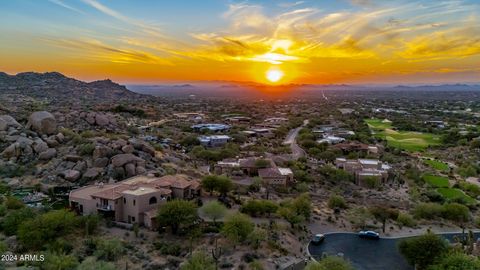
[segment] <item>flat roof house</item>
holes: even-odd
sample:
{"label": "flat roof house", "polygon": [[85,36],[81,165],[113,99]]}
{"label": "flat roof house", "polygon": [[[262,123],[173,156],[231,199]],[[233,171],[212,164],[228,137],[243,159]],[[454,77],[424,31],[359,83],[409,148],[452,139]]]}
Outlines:
{"label": "flat roof house", "polygon": [[294,182],[293,173],[290,168],[272,167],[268,168],[263,168],[258,170],[258,173],[261,178],[268,181],[270,185],[281,185],[285,186],[290,184]]}
{"label": "flat roof house", "polygon": [[79,214],[83,215],[98,214],[117,222],[128,223],[130,224],[137,223],[149,228],[154,228],[156,212],[161,204],[172,198],[186,199],[190,199],[199,195],[200,191],[200,183],[195,180],[188,180],[185,176],[179,175],[173,176],[169,175],[161,177],[137,176],[112,184],[107,184],[99,183],[87,186],[71,191],[69,195],[69,206]]}
{"label": "flat roof house", "polygon": [[223,124],[207,123],[205,124],[199,124],[191,126],[191,128],[197,131],[205,130],[209,130],[215,132],[219,132],[228,130],[232,127],[229,125]]}
{"label": "flat roof house", "polygon": [[208,147],[220,147],[224,145],[229,142],[232,138],[230,136],[226,135],[213,135],[209,136],[199,136],[198,139],[199,140],[201,145]]}
{"label": "flat roof house", "polygon": [[338,158],[334,161],[337,168],[342,169],[354,175],[356,184],[363,185],[365,179],[372,177],[380,179],[383,183],[388,180],[389,172],[391,169],[390,165],[384,163],[378,160],[374,159],[359,159],[351,160],[344,158]]}

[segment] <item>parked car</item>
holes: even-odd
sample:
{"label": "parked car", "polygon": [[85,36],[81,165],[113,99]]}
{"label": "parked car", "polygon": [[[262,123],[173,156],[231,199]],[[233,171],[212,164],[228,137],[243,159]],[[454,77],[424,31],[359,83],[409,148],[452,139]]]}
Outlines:
{"label": "parked car", "polygon": [[378,233],[374,231],[361,231],[358,233],[359,237],[363,238],[374,239],[379,239],[380,237],[379,233]]}
{"label": "parked car", "polygon": [[325,240],[325,236],[322,234],[317,234],[312,238],[311,243],[314,245],[318,245],[324,241]]}

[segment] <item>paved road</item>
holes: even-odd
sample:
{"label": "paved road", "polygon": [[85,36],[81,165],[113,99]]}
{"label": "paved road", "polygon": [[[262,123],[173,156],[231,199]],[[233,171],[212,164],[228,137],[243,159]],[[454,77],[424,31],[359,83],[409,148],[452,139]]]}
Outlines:
{"label": "paved road", "polygon": [[296,143],[296,137],[297,137],[300,130],[309,123],[309,120],[304,120],[303,125],[294,129],[290,130],[286,137],[286,138],[283,143],[285,145],[290,145],[291,150],[292,152],[292,156],[295,160],[300,158],[306,156],[306,154],[304,150]]}
{"label": "paved road", "polygon": [[[317,246],[309,244],[308,248],[311,255],[318,259],[324,254],[335,255],[339,253],[343,253],[345,258],[350,260],[356,270],[382,270],[386,269],[393,270],[413,270],[413,267],[409,265],[399,252],[397,248],[398,242],[406,238],[382,238],[378,240],[363,239],[358,237],[356,233],[334,233],[327,234],[324,242]],[[462,235],[459,233],[440,234],[453,243],[454,236],[460,237]],[[476,238],[480,237],[480,233],[475,233]]]}

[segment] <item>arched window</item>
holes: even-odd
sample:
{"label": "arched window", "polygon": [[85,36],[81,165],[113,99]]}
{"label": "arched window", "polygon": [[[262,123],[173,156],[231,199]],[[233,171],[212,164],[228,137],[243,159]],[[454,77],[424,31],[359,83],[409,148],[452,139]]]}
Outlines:
{"label": "arched window", "polygon": [[149,199],[149,203],[150,205],[158,203],[157,202],[157,198],[156,197],[152,197]]}

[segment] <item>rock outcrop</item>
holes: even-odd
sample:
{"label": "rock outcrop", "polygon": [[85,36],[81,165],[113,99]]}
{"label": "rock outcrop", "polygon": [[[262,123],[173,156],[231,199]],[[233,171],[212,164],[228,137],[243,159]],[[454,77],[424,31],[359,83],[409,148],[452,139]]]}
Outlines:
{"label": "rock outcrop", "polygon": [[55,117],[50,113],[46,111],[38,111],[40,112],[35,112],[30,115],[28,122],[26,127],[40,134],[44,135],[50,135],[56,133],[57,127],[57,125]]}
{"label": "rock outcrop", "polygon": [[0,131],[4,131],[8,130],[9,127],[20,128],[21,126],[12,116],[8,115],[1,115],[0,118]]}

